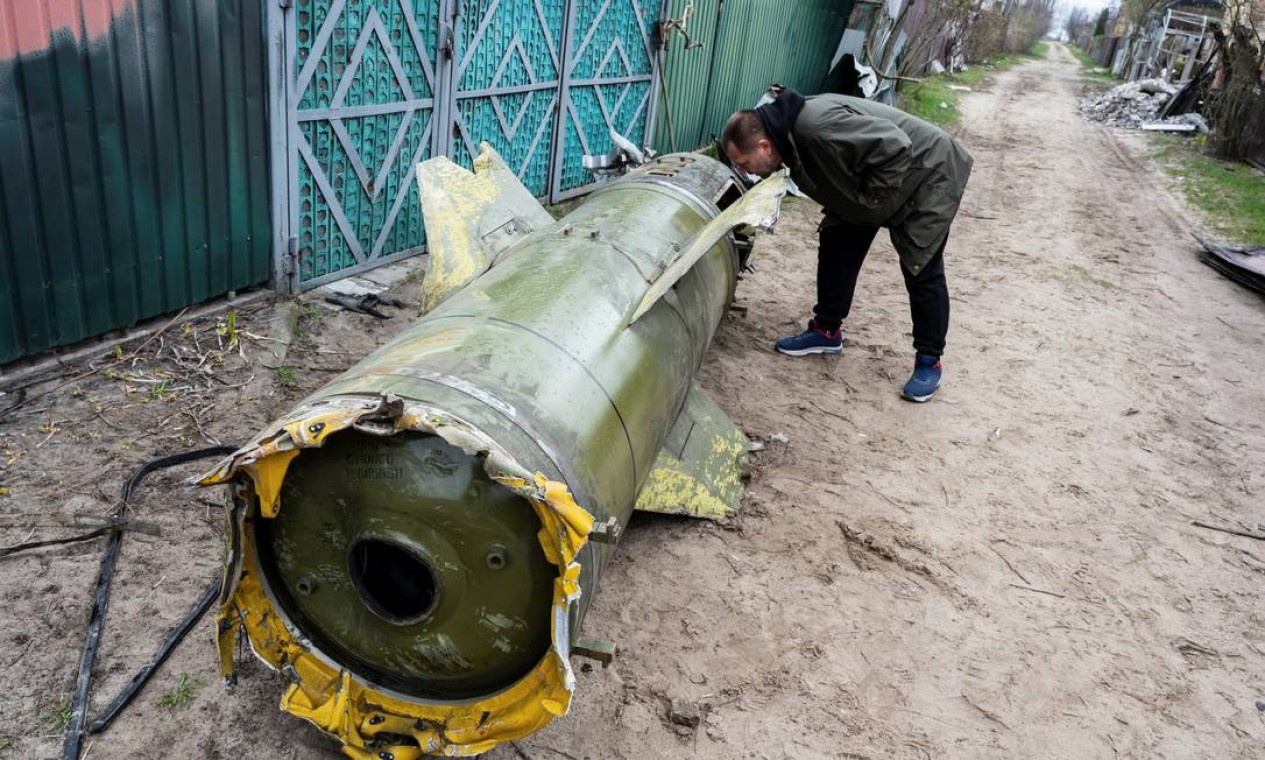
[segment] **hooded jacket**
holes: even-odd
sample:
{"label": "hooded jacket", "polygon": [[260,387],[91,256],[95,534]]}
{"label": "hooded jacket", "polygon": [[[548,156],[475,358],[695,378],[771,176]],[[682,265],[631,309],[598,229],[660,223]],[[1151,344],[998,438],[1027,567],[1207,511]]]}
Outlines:
{"label": "hooded jacket", "polygon": [[905,268],[916,275],[933,257],[948,234],[969,178],[973,159],[951,136],[933,125],[896,109],[870,100],[832,94],[805,97],[786,89],[773,102],[757,108],[797,187],[824,207],[826,215],[823,225],[842,222],[888,227],[895,247]]}

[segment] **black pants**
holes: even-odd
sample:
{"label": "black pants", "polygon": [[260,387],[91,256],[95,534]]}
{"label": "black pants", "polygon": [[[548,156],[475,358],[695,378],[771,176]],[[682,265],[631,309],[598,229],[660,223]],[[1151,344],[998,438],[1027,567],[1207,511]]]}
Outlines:
{"label": "black pants", "polygon": [[[834,222],[819,229],[819,241],[817,285],[818,302],[814,308],[817,324],[828,331],[837,328],[849,314],[860,269],[879,227]],[[915,275],[900,265],[909,297],[913,328],[913,345],[916,352],[939,356],[943,354],[949,322],[950,304],[945,276],[943,256],[947,236],[933,258]]]}

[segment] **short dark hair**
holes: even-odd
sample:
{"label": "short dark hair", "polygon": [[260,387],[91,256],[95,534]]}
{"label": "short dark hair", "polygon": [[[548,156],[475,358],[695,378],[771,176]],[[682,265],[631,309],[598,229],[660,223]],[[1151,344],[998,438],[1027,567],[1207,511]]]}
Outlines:
{"label": "short dark hair", "polygon": [[733,113],[723,128],[721,141],[723,149],[731,144],[743,153],[749,153],[760,139],[767,139],[763,121],[754,109],[746,109]]}

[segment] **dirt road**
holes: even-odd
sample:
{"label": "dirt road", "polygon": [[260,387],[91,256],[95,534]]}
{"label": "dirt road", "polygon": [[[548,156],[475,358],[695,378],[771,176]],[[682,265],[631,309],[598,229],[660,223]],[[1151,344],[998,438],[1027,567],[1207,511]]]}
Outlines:
{"label": "dirt road", "polygon": [[[896,397],[912,363],[907,303],[893,250],[884,241],[867,262],[842,357],[789,359],[768,350],[776,336],[797,330],[812,304],[815,206],[791,203],[784,225],[759,249],[758,271],[739,286],[750,312],[721,329],[703,383],[752,435],[788,435],[787,445],[769,443],[741,520],[726,528],[650,518],[635,523],[586,625],[591,634],[617,641],[625,652],[614,670],[582,676],[575,714],[521,745],[531,758],[572,757],[832,758],[837,757],[1260,757],[1265,724],[1253,701],[1265,698],[1265,607],[1261,600],[1265,544],[1193,528],[1192,519],[1244,528],[1263,522],[1265,431],[1265,302],[1197,262],[1187,233],[1189,222],[1154,177],[1105,129],[1080,122],[1075,109],[1082,86],[1071,54],[1053,45],[1049,59],[1002,73],[989,90],[966,97],[960,138],[977,159],[970,187],[945,260],[955,301],[944,389],[934,404],[915,406]],[[672,699],[713,705],[697,734],[678,738],[662,719]]]}
{"label": "dirt road", "polygon": [[[927,406],[903,403],[896,394],[912,363],[907,304],[894,253],[882,234],[862,278],[842,357],[787,358],[770,351],[776,336],[797,330],[811,307],[817,208],[793,199],[777,232],[757,247],[757,269],[738,288],[748,313],[721,327],[702,381],[747,432],[766,441],[742,516],[725,526],[643,515],[632,523],[586,624],[586,634],[617,642],[622,654],[610,670],[580,670],[573,713],[539,734],[489,754],[493,760],[607,758],[1258,757],[1265,742],[1265,626],[1261,596],[1265,543],[1192,527],[1192,519],[1247,530],[1265,521],[1260,496],[1265,486],[1265,302],[1198,263],[1187,232],[1194,221],[1137,155],[1145,142],[1079,121],[1075,108],[1082,86],[1071,54],[1054,44],[1048,59],[1014,68],[965,98],[960,138],[976,158],[974,175],[946,256],[954,309],[943,391]],[[280,678],[250,665],[233,695],[215,687],[209,631],[204,623],[117,727],[93,742],[90,757],[334,757],[333,747],[311,727],[276,711]],[[55,749],[55,696],[70,692],[98,545],[3,561],[0,632],[0,704],[14,757],[48,757]],[[181,522],[163,541],[134,540],[103,654],[101,695],[121,684],[214,571],[219,547],[211,519]],[[100,425],[94,445],[37,448],[39,416],[8,423],[4,446],[26,452],[14,497],[51,493],[105,468],[111,494],[128,466],[155,454],[147,444],[116,451],[119,432]],[[227,440],[242,438],[323,376],[262,391],[232,362],[244,389],[208,412],[207,431]],[[321,345],[360,354],[388,337],[392,328],[328,319]],[[210,684],[179,710],[155,702],[184,671]],[[78,396],[41,411],[51,419],[75,412]],[[696,729],[670,721],[673,708],[702,717]],[[144,514],[160,521],[173,505],[151,501]],[[25,536],[5,529],[4,545]],[[331,368],[346,357],[321,355]]]}

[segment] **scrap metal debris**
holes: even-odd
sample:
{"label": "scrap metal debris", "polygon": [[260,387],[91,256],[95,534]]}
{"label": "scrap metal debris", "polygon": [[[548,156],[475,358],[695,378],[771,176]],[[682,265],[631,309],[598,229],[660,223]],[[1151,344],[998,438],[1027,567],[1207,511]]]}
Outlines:
{"label": "scrap metal debris", "polygon": [[1141,125],[1141,129],[1148,131],[1188,133],[1198,132],[1206,135],[1210,132],[1210,128],[1203,116],[1197,113],[1188,113],[1170,117],[1156,122],[1149,122]]}
{"label": "scrap metal debris", "polygon": [[390,296],[373,293],[367,293],[359,296],[342,293],[334,293],[326,296],[325,301],[340,306],[348,310],[369,315],[379,319],[387,319],[392,316],[375,308],[381,306],[396,308],[408,308],[410,304]]}
{"label": "scrap metal debris", "polygon": [[1204,249],[1202,256],[1203,261],[1229,278],[1258,292],[1265,294],[1265,246],[1221,245],[1208,241],[1198,235],[1193,235]]}

